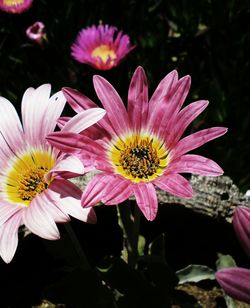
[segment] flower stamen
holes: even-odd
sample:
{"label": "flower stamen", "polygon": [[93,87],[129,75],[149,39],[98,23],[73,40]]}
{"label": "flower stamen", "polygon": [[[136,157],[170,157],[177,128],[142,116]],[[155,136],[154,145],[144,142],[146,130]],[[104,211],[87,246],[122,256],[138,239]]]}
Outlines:
{"label": "flower stamen", "polygon": [[119,174],[130,180],[134,182],[149,181],[161,175],[168,164],[169,159],[168,152],[165,147],[163,143],[156,138],[151,136],[146,136],[134,135],[123,140],[120,140],[113,144],[112,145],[110,153],[111,155],[111,161],[114,167]]}

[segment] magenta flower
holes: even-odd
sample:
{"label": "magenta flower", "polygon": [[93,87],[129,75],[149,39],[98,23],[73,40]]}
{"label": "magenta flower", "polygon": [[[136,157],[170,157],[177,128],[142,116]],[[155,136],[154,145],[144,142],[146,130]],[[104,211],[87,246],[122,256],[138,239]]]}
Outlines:
{"label": "magenta flower", "polygon": [[106,25],[101,25],[97,26],[93,25],[93,26],[81,30],[71,48],[71,54],[73,58],[81,63],[87,64],[97,69],[102,70],[108,70],[118,65],[121,61],[135,46],[131,46],[129,36],[124,34],[120,31],[115,35],[117,28],[112,26]]}
{"label": "magenta flower", "polygon": [[[18,227],[24,224],[30,231],[45,239],[54,240],[59,238],[59,232],[55,222],[66,222],[70,220],[70,215],[85,222],[94,223],[96,218],[94,211],[82,208],[80,202],[81,190],[67,179],[84,173],[83,165],[77,157],[70,155],[66,155],[49,145],[45,138],[47,134],[53,131],[66,102],[61,91],[50,97],[50,85],[46,84],[36,89],[30,88],[26,90],[22,102],[22,125],[13,106],[7,99],[0,97],[0,112],[1,116],[0,123],[0,164],[1,168],[0,181],[0,255],[7,264],[12,260],[18,244]],[[100,119],[104,114],[104,110],[97,108],[80,113],[78,117],[71,120],[64,126],[64,130],[75,132],[86,128]]]}
{"label": "magenta flower", "polygon": [[[107,113],[103,119],[86,134],[75,134],[64,132],[56,132],[47,137],[50,143],[61,150],[76,155],[88,166],[92,166],[103,172],[96,175],[88,184],[82,196],[82,206],[87,207],[93,206],[100,201],[108,205],[113,205],[122,202],[134,194],[138,205],[140,209],[148,220],[152,220],[156,217],[158,205],[155,186],[172,194],[181,197],[188,198],[192,197],[192,188],[188,180],[178,173],[193,173],[214,176],[222,175],[223,171],[214,161],[198,155],[186,153],[226,133],[227,129],[220,127],[214,127],[197,132],[181,139],[183,133],[187,127],[207,106],[208,102],[203,100],[195,102],[180,110],[190,88],[190,77],[188,76],[178,79],[177,72],[172,70],[160,83],[148,103],[148,90],[147,79],[143,69],[139,66],[133,75],[128,92],[127,111],[117,92],[108,81],[99,76],[94,76],[94,85],[97,95],[105,108]],[[94,102],[72,89],[65,88],[63,91],[70,105],[77,112],[97,106]],[[89,136],[97,133],[103,137],[99,140],[94,140]]]}
{"label": "magenta flower", "polygon": [[[237,267],[227,268],[220,270],[216,273],[216,279],[223,289],[224,289],[225,293],[238,300],[243,301],[250,304],[250,270],[248,269]],[[234,212],[233,221],[233,225],[237,236],[242,246],[250,259],[250,208],[245,206],[238,206]]]}
{"label": "magenta flower", "polygon": [[27,36],[30,40],[35,42],[41,45],[46,38],[45,26],[43,22],[41,22],[37,21],[29,27],[27,28],[26,33]]}
{"label": "magenta flower", "polygon": [[26,11],[31,7],[33,0],[0,0],[0,10],[10,13],[14,13],[12,14],[18,13],[22,13]]}

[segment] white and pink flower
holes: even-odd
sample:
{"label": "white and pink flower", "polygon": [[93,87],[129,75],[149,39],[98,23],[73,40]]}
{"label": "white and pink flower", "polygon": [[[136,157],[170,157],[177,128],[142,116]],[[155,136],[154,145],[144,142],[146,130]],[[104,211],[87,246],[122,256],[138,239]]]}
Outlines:
{"label": "white and pink flower", "polygon": [[[45,239],[55,240],[60,237],[56,222],[68,222],[72,216],[85,222],[94,223],[96,219],[94,211],[82,208],[80,201],[82,191],[67,179],[83,174],[84,170],[83,164],[76,156],[63,154],[48,143],[45,138],[50,133],[54,131],[58,119],[65,105],[66,101],[61,91],[50,97],[51,85],[45,84],[36,89],[32,88],[27,89],[22,100],[22,125],[14,106],[6,99],[0,96],[0,171],[0,255],[7,264],[12,260],[18,244],[18,227],[24,224],[30,231]],[[80,114],[76,118],[69,121],[64,129],[75,132],[86,128],[102,118],[105,113],[104,109],[94,108]]]}

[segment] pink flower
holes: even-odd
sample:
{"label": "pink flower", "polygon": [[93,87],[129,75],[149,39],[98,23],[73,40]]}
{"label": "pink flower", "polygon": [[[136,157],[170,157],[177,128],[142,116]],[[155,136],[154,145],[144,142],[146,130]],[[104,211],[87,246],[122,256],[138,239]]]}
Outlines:
{"label": "pink flower", "polygon": [[97,26],[93,25],[93,26],[81,30],[71,48],[71,54],[73,58],[81,63],[87,64],[97,69],[102,70],[108,70],[118,65],[121,61],[135,46],[131,46],[129,36],[124,34],[120,31],[115,35],[117,28],[112,26],[106,25],[101,25]]}
{"label": "pink flower", "polygon": [[[74,134],[66,132],[56,132],[49,135],[48,139],[51,144],[65,152],[77,155],[87,165],[102,171],[89,182],[82,196],[82,206],[87,207],[93,206],[100,201],[108,205],[113,205],[122,202],[134,194],[138,205],[140,209],[148,220],[152,220],[156,217],[158,205],[155,186],[177,196],[187,198],[192,197],[192,188],[188,180],[178,173],[191,173],[214,176],[222,175],[223,171],[215,162],[202,156],[186,153],[226,133],[227,128],[215,127],[202,130],[181,139],[182,135],[187,127],[207,106],[208,102],[203,100],[195,102],[181,109],[190,87],[190,77],[188,76],[178,79],[177,72],[172,70],[160,83],[148,103],[148,90],[147,79],[143,69],[138,67],[133,76],[129,87],[128,96],[127,111],[117,92],[108,81],[99,76],[94,76],[94,85],[97,95],[105,108],[107,113],[105,117],[86,134]],[[66,88],[63,91],[69,103],[76,112],[95,107],[95,103],[75,90]],[[89,136],[98,133],[103,135],[101,140],[93,140]]]}
{"label": "pink flower", "polygon": [[23,12],[28,10],[31,7],[33,0],[0,0],[0,10],[10,13],[23,13]]}
{"label": "pink flower", "polygon": [[42,44],[44,39],[46,39],[46,36],[45,27],[44,23],[37,21],[29,27],[27,28],[26,33],[27,36],[30,40],[35,42],[39,44]]}
{"label": "pink flower", "polygon": [[[12,260],[18,244],[18,227],[24,224],[30,231],[45,239],[54,240],[60,237],[58,229],[55,222],[66,222],[70,220],[70,215],[85,222],[95,223],[95,213],[81,207],[80,199],[82,191],[67,179],[84,173],[83,165],[77,157],[70,155],[66,155],[49,145],[45,138],[47,134],[53,131],[66,102],[61,91],[50,97],[51,85],[45,84],[36,89],[30,88],[26,90],[22,102],[22,125],[13,105],[6,98],[0,97],[0,166],[1,170],[0,179],[0,255],[7,264]],[[104,110],[95,108],[78,114],[78,118],[74,118],[65,125],[64,130],[75,132],[86,128],[100,119],[104,114]]]}
{"label": "pink flower", "polygon": [[[219,270],[216,274],[216,279],[223,289],[224,289],[225,293],[238,300],[243,301],[250,304],[250,270],[248,269],[237,267],[232,268],[226,268]],[[245,206],[239,206],[234,210],[233,221],[233,225],[237,236],[242,246],[250,259],[250,208]]]}

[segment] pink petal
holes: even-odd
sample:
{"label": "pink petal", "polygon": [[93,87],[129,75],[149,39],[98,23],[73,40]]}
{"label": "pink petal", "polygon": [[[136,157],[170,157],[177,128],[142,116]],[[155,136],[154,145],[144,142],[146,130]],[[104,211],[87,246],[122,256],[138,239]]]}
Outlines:
{"label": "pink petal", "polygon": [[158,110],[159,104],[168,97],[170,93],[174,88],[175,87],[178,80],[178,74],[176,70],[173,70],[173,71],[166,75],[161,81],[157,87],[150,100],[149,105],[149,115],[153,113],[157,108]]}
{"label": "pink petal", "polygon": [[0,97],[0,112],[1,116],[0,127],[0,144],[3,152],[7,153],[11,153],[13,156],[13,152],[16,152],[20,150],[20,148],[24,143],[24,138],[22,126],[17,113],[15,109],[11,103],[6,99],[2,97]]}
{"label": "pink petal", "polygon": [[146,219],[151,221],[155,219],[158,209],[158,204],[156,192],[153,184],[151,183],[140,183],[134,185],[134,192],[137,204],[140,209],[146,218]]}
{"label": "pink petal", "polygon": [[66,87],[65,86],[62,90],[64,95],[65,96],[67,101],[75,112],[78,113],[90,108],[94,108],[98,107],[94,102],[84,95],[78,91],[74,89]]}
{"label": "pink petal", "polygon": [[97,174],[90,180],[85,189],[83,192],[81,199],[82,205],[84,207],[90,207],[94,206],[102,200],[102,198],[106,198],[105,197],[104,193],[108,184],[114,180],[114,176],[111,174]]}
{"label": "pink petal", "polygon": [[106,80],[100,76],[95,75],[93,78],[94,86],[98,97],[102,103],[104,107],[107,112],[107,116],[110,121],[112,126],[117,134],[118,135],[125,133],[129,131],[129,121],[127,112],[125,107],[120,97],[116,91],[110,83]]}
{"label": "pink petal", "polygon": [[8,203],[4,203],[1,199],[0,214],[0,226],[6,222],[10,217],[14,215],[19,211],[22,209],[18,206],[13,204]]}
{"label": "pink petal", "polygon": [[233,219],[233,226],[236,234],[243,248],[249,257],[250,259],[250,227],[249,229],[250,223],[250,208],[245,206],[237,206],[234,212]]}
{"label": "pink petal", "polygon": [[186,137],[180,140],[176,146],[171,152],[171,156],[174,157],[178,157],[186,153],[187,152],[192,150],[210,141],[223,135],[227,132],[227,128],[221,127],[214,127],[206,129],[197,132]]}
{"label": "pink petal", "polygon": [[161,116],[166,109],[166,104],[169,104],[169,98],[173,90],[176,86],[178,80],[178,76],[177,71],[173,70],[175,71],[170,72],[159,84],[151,98],[149,102],[149,107],[148,113],[147,126],[150,128],[154,127],[154,126]]}
{"label": "pink petal", "polygon": [[24,223],[30,231],[39,236],[45,239],[54,240],[59,239],[60,237],[58,229],[52,216],[46,209],[44,205],[43,199],[38,194],[31,202],[30,206],[24,211],[23,212],[23,221]]}
{"label": "pink petal", "polygon": [[219,165],[212,160],[209,159],[202,156],[189,154],[188,155],[184,155],[178,158],[169,164],[168,168],[168,172],[173,173],[191,173],[208,176],[218,176],[223,174],[223,171]]}
{"label": "pink petal", "polygon": [[[63,93],[65,96],[71,107],[78,113],[90,108],[95,108],[99,106],[96,104],[88,98],[76,90],[74,89],[65,87],[64,89],[63,87]],[[114,135],[115,133],[114,129],[113,129],[108,117],[104,117],[98,122],[98,126],[99,126],[106,130],[109,134]]]}
{"label": "pink petal", "polygon": [[75,133],[79,133],[97,122],[101,119],[102,119],[106,112],[104,109],[98,108],[93,108],[83,111],[72,118],[63,126],[62,131],[66,131]]}
{"label": "pink petal", "polygon": [[14,215],[1,226],[0,227],[0,254],[5,263],[10,263],[16,251],[18,243],[18,229],[19,227],[22,223],[22,219],[21,212],[20,212],[15,215]]}
{"label": "pink petal", "polygon": [[187,180],[182,176],[178,174],[167,174],[169,175],[162,176],[154,180],[154,184],[161,189],[168,192],[173,195],[183,198],[191,198],[193,194],[193,191],[191,186],[188,180]]}
{"label": "pink petal", "polygon": [[62,129],[62,127],[72,118],[70,117],[61,117],[57,120],[57,124],[60,129]]}
{"label": "pink petal", "polygon": [[160,135],[164,135],[165,133],[169,131],[168,125],[169,126],[171,122],[172,117],[174,119],[182,106],[187,95],[189,90],[191,81],[190,80],[190,76],[186,76],[184,77],[178,81],[175,87],[169,95],[169,96],[162,101],[155,112],[156,113],[155,118],[155,123],[153,124],[151,119],[150,119],[153,126],[152,125],[152,130],[156,133]]}
{"label": "pink petal", "polygon": [[88,209],[82,208],[81,203],[81,198],[82,192],[77,186],[70,182],[65,180],[54,180],[47,190],[50,198],[55,202],[57,206],[62,212],[80,220],[89,223],[96,223],[96,217],[95,213],[93,209]]}
{"label": "pink petal", "polygon": [[208,101],[202,100],[201,101],[197,101],[188,105],[188,106],[181,110],[177,116],[171,120],[171,123],[169,123],[168,129],[170,132],[170,134],[166,139],[170,147],[172,147],[178,142],[185,130],[192,121],[207,107],[208,103]]}
{"label": "pink petal", "polygon": [[111,182],[111,180],[110,180],[105,189],[103,198],[101,199],[102,203],[106,204],[107,205],[115,205],[120,203],[124,201],[130,197],[133,193],[133,192],[130,181],[125,180],[119,176],[114,176]]}
{"label": "pink petal", "polygon": [[61,159],[57,161],[56,165],[46,174],[46,178],[47,180],[51,178],[52,177],[56,179],[72,178],[78,175],[84,174],[84,168],[83,164],[80,159],[75,156],[70,155],[72,156],[62,156],[62,158]]}
{"label": "pink petal", "polygon": [[105,155],[105,152],[103,148],[98,143],[93,140],[92,140],[86,136],[73,133],[69,132],[54,132],[56,133],[51,133],[47,138],[50,144],[62,151],[66,153],[72,154],[76,154],[76,155],[81,152],[85,152],[90,154],[88,155],[98,155],[101,157]]}
{"label": "pink petal", "polygon": [[147,118],[148,110],[148,85],[146,76],[144,71],[142,67],[138,67],[134,73],[130,83],[128,94],[128,113],[129,117],[132,127],[134,127],[135,131],[140,131],[141,127],[144,125]]}
{"label": "pink petal", "polygon": [[226,294],[240,301],[246,302],[246,303],[250,304],[250,270],[248,269],[234,267],[232,268],[225,268],[221,270],[219,270],[216,274],[216,279],[220,285],[224,290]]}

